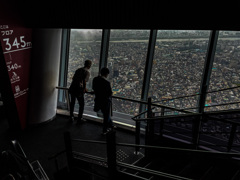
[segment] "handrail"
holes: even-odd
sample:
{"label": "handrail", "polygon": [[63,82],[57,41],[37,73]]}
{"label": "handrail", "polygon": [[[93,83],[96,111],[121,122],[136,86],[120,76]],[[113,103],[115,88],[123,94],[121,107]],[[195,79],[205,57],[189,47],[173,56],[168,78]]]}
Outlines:
{"label": "handrail", "polygon": [[66,152],[66,150],[63,150],[59,152],[49,157],[48,156],[48,160],[50,160],[54,159],[60,155]]}
{"label": "handrail", "polygon": [[197,113],[177,115],[161,116],[154,117],[150,118],[134,119],[132,120],[137,121],[151,121],[165,119],[183,118],[188,117],[194,117],[203,116],[213,119],[233,124],[238,125],[240,126],[240,122],[236,122],[229,119],[224,118],[224,119],[214,117],[210,117],[208,116],[213,115],[216,113],[206,112],[204,113]]}
{"label": "handrail", "polygon": [[56,88],[58,89],[67,90],[70,88],[58,86]]}
{"label": "handrail", "polygon": [[112,98],[120,99],[133,102],[144,104],[147,104],[147,101],[144,101],[132,99],[124,97],[116,96],[113,95]]}
{"label": "handrail", "polygon": [[[206,154],[217,155],[229,156],[231,157],[233,156],[240,157],[240,154],[238,153],[230,153],[220,152],[206,151],[202,150],[188,149],[181,148],[163,147],[157,146],[141,145],[126,143],[116,143],[116,145],[121,146],[131,147],[135,147],[151,149],[165,150],[169,152],[169,151],[173,151],[175,152],[177,151],[182,152]],[[106,144],[106,142],[104,141],[95,141],[91,140],[75,139],[71,139],[74,141],[90,143],[102,144]],[[75,152],[74,153],[80,154],[82,153]]]}
{"label": "handrail", "polygon": [[146,118],[132,119],[135,121],[151,121],[165,119],[181,118],[188,117],[197,116],[201,116],[204,114],[200,113],[192,113],[190,114],[191,113],[187,114],[173,115],[164,116],[160,116],[148,118]]}
{"label": "handrail", "polygon": [[[142,115],[143,114],[147,113],[149,111],[147,110],[145,111],[144,111],[141,113],[140,113],[137,115],[131,118],[131,119],[135,120],[134,119]],[[150,109],[152,110],[156,108],[157,107],[153,107],[153,108]]]}
{"label": "handrail", "polygon": [[[194,113],[191,111],[181,110],[171,107],[167,106],[154,103],[152,103],[152,106],[154,106],[158,107],[172,110],[186,113]],[[133,102],[145,104],[149,104],[148,103],[147,101],[136,100],[128,98],[117,96],[112,96],[112,98],[120,99]],[[66,87],[62,87],[58,86],[55,88],[59,89],[68,90],[68,88]],[[88,94],[92,94],[92,92],[87,92]]]}
{"label": "handrail", "polygon": [[[121,166],[127,168],[133,169],[142,172],[149,173],[153,175],[161,176],[179,180],[187,180],[187,178],[174,175],[156,171],[149,169],[123,163],[116,160],[116,146],[136,147],[140,148],[151,149],[159,150],[161,152],[165,151],[166,152],[170,152],[175,153],[177,152],[182,153],[186,153],[203,154],[207,156],[215,156],[223,158],[235,158],[233,157],[238,158],[240,157],[240,153],[222,152],[216,152],[203,150],[191,149],[178,148],[168,147],[163,147],[148,145],[141,145],[125,143],[116,143],[115,136],[115,131],[112,131],[107,134],[106,142],[104,141],[97,141],[81,139],[74,139],[70,138],[70,134],[66,132],[64,136],[67,154],[70,158],[68,157],[69,162],[72,162],[71,157],[73,158],[75,157],[81,159],[82,156],[83,158],[82,160],[87,161],[90,159],[98,161],[107,162],[110,172],[116,168],[116,166]],[[89,143],[107,144],[107,158],[104,158],[87,154],[82,153],[74,151],[72,149],[71,141],[75,141]],[[112,153],[110,150],[112,150],[113,149]],[[87,159],[84,159],[85,156]]]}
{"label": "handrail", "polygon": [[155,104],[157,103],[153,103],[150,105],[163,108],[168,109],[175,111],[187,113],[193,113],[195,112],[184,110],[178,109],[163,105]]}
{"label": "handrail", "polygon": [[206,107],[210,107],[223,106],[235,104],[239,104],[240,102],[239,100],[238,102],[224,103],[215,105],[205,106]]}
{"label": "handrail", "polygon": [[[240,153],[235,153],[215,152],[209,151],[190,149],[177,148],[167,147],[163,147],[144,145],[140,145],[125,143],[115,143],[116,146],[136,147],[155,149],[164,151],[169,152],[192,153],[203,154],[213,156],[223,157],[227,158],[232,157],[240,157]],[[166,177],[171,179],[182,180],[191,180],[188,178],[179,176],[162,172],[161,171],[157,171],[142,167],[137,166],[130,164],[124,163],[116,160],[116,166],[118,166],[130,169],[136,170],[140,172],[148,173],[152,175],[163,177]],[[104,158],[97,156],[87,154],[74,151],[72,151],[72,154],[74,158],[93,163],[95,163],[91,161],[99,161],[104,163],[108,163],[108,158]],[[76,139],[72,139],[70,140],[85,142],[96,143],[100,143],[104,144],[107,142],[101,141],[96,141]]]}
{"label": "handrail", "polygon": [[97,141],[91,140],[77,139],[72,139],[72,141],[84,142],[91,143],[102,144],[106,144],[106,142],[104,141]]}
{"label": "handrail", "polygon": [[236,87],[227,88],[213,91],[209,91],[206,93],[211,93],[223,91],[229,90],[237,88],[239,88],[240,86],[236,86]]}
{"label": "handrail", "polygon": [[130,165],[122,162],[118,162],[117,165],[127,168],[132,169],[143,172],[152,174],[153,175],[162,176],[160,177],[165,177],[177,180],[192,180],[192,179],[179,176],[175,175],[174,175],[167,173],[162,172],[153,170],[146,168],[139,167],[134,165]]}
{"label": "handrail", "polygon": [[[165,177],[178,180],[191,180],[191,179],[175,175],[174,175],[167,173],[162,172],[153,170],[147,168],[143,168],[138,166],[133,165],[129,165],[129,164],[117,161],[117,165],[123,167],[135,170],[142,172],[147,173],[154,175],[161,176],[161,177]],[[90,159],[95,161],[99,161],[104,163],[108,163],[107,162],[106,158],[103,158],[96,156],[85,154],[86,153],[73,152],[75,155],[80,156],[84,158]],[[88,162],[90,161],[84,160]]]}
{"label": "handrail", "polygon": [[202,150],[188,149],[179,148],[165,147],[154,146],[144,145],[140,145],[124,143],[116,143],[116,145],[122,146],[133,147],[146,148],[153,149],[164,150],[168,152],[172,151],[173,152],[178,152],[176,151],[180,152],[193,153],[206,154],[220,156],[218,155],[224,156],[231,157],[235,156],[233,157],[240,157],[240,154],[238,153],[230,153],[220,152],[206,151]]}
{"label": "handrail", "polygon": [[[185,96],[182,96],[170,99],[167,99],[159,101],[152,102],[152,105],[157,107],[164,108],[176,111],[187,113],[194,113],[191,111],[187,111],[183,109],[178,109],[163,105],[155,104],[163,101],[168,101],[178,99],[189,97],[192,97],[197,96],[202,94],[200,93],[197,94]],[[117,96],[112,96],[112,98],[120,99],[129,101],[134,102],[145,104],[147,104],[147,102],[145,101],[136,100],[128,98]],[[240,86],[237,86],[235,87],[228,88],[212,91],[206,93],[212,93],[224,91],[234,89],[239,88]],[[236,102],[221,104],[206,106],[208,107],[225,106],[225,105],[238,104],[240,103],[240,101],[238,102]],[[55,88],[59,89],[68,90],[68,88],[66,87],[62,87],[58,86]],[[92,94],[92,92],[91,92],[87,92],[85,93]]]}
{"label": "handrail", "polygon": [[175,98],[168,99],[164,99],[160,101],[156,101],[152,103],[158,103],[164,101],[168,101],[172,100],[185,98],[188,97],[192,97],[197,96],[202,94],[200,93],[196,94],[184,96],[180,96]]}
{"label": "handrail", "polygon": [[[164,99],[160,101],[156,101],[153,103],[158,103],[164,101],[168,101],[172,100],[185,98],[188,97],[192,97],[197,96],[202,94],[200,93],[196,93],[198,94],[194,94],[185,96],[181,96],[174,98],[168,99]],[[240,86],[236,86],[236,87],[227,88],[213,91],[211,91],[205,92],[208,94],[209,93],[213,93],[223,91],[229,90],[237,88],[239,88]]]}
{"label": "handrail", "polygon": [[97,161],[105,162],[106,164],[107,160],[108,159],[100,157],[88,154],[78,152],[74,151],[73,150],[73,155],[80,156],[91,159]]}

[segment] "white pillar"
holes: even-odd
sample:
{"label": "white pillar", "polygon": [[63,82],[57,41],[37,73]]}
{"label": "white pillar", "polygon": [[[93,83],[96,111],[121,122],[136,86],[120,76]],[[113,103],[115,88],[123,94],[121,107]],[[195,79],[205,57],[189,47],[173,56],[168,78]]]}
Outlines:
{"label": "white pillar", "polygon": [[56,116],[57,102],[57,93],[56,86],[58,86],[59,74],[59,70],[61,51],[61,47],[62,29],[34,29],[33,34],[33,41],[32,58],[30,66],[31,66],[30,78],[29,95],[29,105],[28,112],[29,116],[28,123],[30,125],[38,124],[52,120]]}

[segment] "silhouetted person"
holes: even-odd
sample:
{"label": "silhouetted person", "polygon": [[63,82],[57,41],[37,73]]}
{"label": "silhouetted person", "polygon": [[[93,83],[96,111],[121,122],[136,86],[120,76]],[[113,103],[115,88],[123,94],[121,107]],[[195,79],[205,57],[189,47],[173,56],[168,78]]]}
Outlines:
{"label": "silhouetted person", "polygon": [[111,128],[115,127],[112,122],[110,115],[111,98],[112,94],[112,90],[110,82],[107,79],[107,78],[109,74],[109,69],[105,67],[101,69],[101,76],[98,76],[93,79],[92,87],[94,91],[95,95],[95,97],[94,102],[95,100],[94,111],[96,112],[100,110],[102,111],[103,115],[103,134],[105,135]]}
{"label": "silhouetted person", "polygon": [[72,79],[72,82],[69,88],[69,93],[71,97],[70,100],[70,119],[73,123],[74,119],[74,117],[73,113],[75,104],[75,100],[77,99],[79,104],[79,109],[77,123],[78,124],[83,121],[85,121],[82,117],[84,109],[84,93],[87,92],[86,85],[87,81],[88,82],[90,75],[89,69],[91,68],[92,62],[93,61],[87,60],[86,60],[84,64],[84,67],[82,67],[76,70],[74,75]]}

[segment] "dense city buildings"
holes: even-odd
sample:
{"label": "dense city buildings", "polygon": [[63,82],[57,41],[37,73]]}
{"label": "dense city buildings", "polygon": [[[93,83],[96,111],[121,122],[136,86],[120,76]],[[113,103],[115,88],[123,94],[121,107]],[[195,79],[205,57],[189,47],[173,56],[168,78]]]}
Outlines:
{"label": "dense city buildings", "polygon": [[[148,97],[152,97],[153,101],[161,104],[179,109],[188,109],[196,111],[201,83],[207,51],[209,41],[210,31],[178,31],[162,30],[158,32],[154,53],[154,56],[150,84]],[[111,82],[114,95],[139,100],[141,99],[141,94],[148,47],[148,43],[150,30],[111,30],[108,54],[108,66],[111,72],[109,79]],[[240,65],[239,61],[240,51],[240,36],[238,32],[224,31],[220,31],[211,76],[208,92],[238,86],[240,83]],[[68,79],[68,87],[75,70],[83,65],[84,60],[89,59],[93,61],[93,65],[91,71],[91,78],[88,87],[91,91],[91,84],[92,78],[98,75],[101,43],[102,30],[71,30],[71,36],[69,54]],[[239,108],[239,104],[216,106],[215,105],[223,104],[227,103],[240,102],[239,89],[234,89],[207,94],[206,102],[206,111],[214,111]],[[139,114],[139,104],[121,100],[114,99],[113,104],[113,110],[119,112],[131,115]],[[92,96],[86,97],[86,105],[93,106],[93,101]],[[190,95],[197,95],[192,97],[173,99],[175,98]]]}
{"label": "dense city buildings", "polygon": [[[148,96],[152,98],[152,101],[160,104],[179,109],[186,109],[197,113],[199,95],[206,57],[208,50],[210,31],[158,30],[157,37],[155,46]],[[136,100],[141,100],[141,96],[147,55],[150,30],[111,30],[110,35],[107,61],[107,65],[110,70],[109,80],[112,85],[113,95],[128,98]],[[240,33],[233,31],[220,31],[214,56],[214,60],[210,78],[208,92],[205,104],[205,111],[217,111],[233,109],[239,109],[240,101],[239,88],[235,88],[240,85]],[[88,84],[88,88],[91,92],[92,79],[99,74],[100,52],[101,48],[102,30],[93,29],[95,30],[71,30],[69,55],[67,86],[69,87],[72,77],[76,69],[82,66],[85,60],[89,59],[93,61],[93,65],[91,69],[91,76]],[[226,144],[230,136],[231,125],[222,122],[214,121],[209,121],[202,124],[199,137],[211,141],[211,137],[216,141],[221,139],[221,142]],[[113,109],[116,120],[129,119],[140,112],[140,104],[113,98]],[[193,120],[191,120],[186,119],[165,120],[166,134],[173,136],[172,132],[179,130],[178,136],[182,136],[182,139],[191,140],[192,124]],[[92,111],[94,103],[92,95],[86,95],[85,101],[89,111]],[[236,133],[234,144],[240,144],[240,134]],[[180,114],[176,111],[166,110],[164,114]],[[155,112],[161,112],[156,107]],[[234,88],[234,89],[222,90],[228,88]],[[240,132],[240,128],[236,131]]]}

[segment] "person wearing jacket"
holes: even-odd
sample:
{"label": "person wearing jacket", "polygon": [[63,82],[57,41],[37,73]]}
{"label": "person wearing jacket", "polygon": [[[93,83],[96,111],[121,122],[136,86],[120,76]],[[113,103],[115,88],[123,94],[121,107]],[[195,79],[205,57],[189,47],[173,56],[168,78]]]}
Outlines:
{"label": "person wearing jacket", "polygon": [[95,100],[94,111],[97,112],[100,110],[102,111],[103,115],[103,133],[104,135],[110,130],[115,127],[110,116],[110,112],[112,91],[111,85],[107,78],[109,74],[110,73],[108,68],[107,67],[103,67],[100,72],[101,74],[101,75],[96,77],[93,79],[92,88],[94,91],[95,97],[94,102]]}

